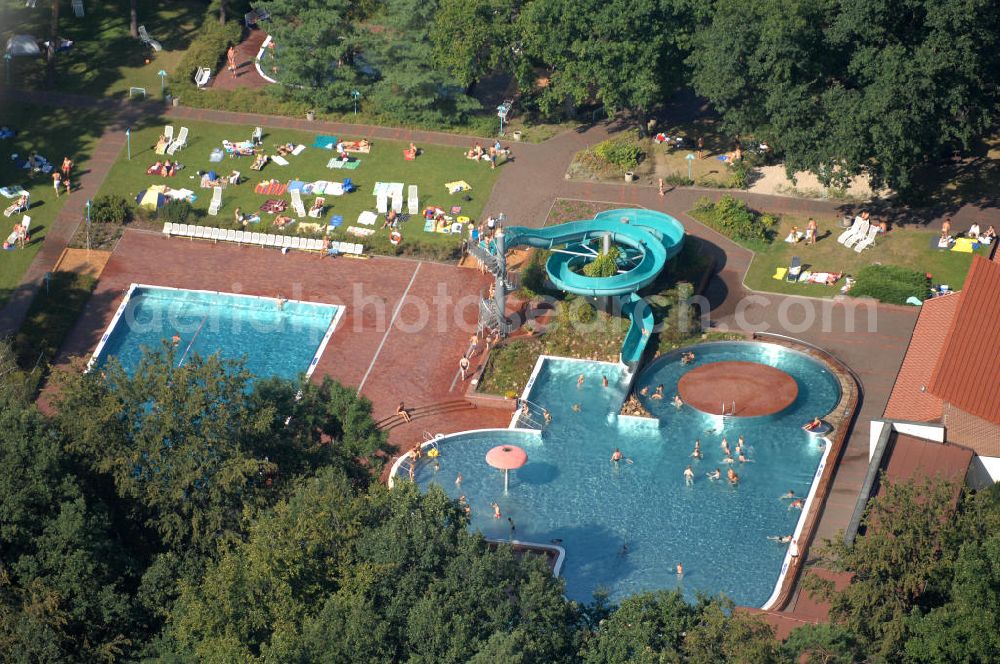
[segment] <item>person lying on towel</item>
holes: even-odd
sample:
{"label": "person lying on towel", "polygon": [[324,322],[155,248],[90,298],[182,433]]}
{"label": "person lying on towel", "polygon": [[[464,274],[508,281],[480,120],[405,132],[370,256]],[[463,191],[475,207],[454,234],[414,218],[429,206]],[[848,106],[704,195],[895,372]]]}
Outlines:
{"label": "person lying on towel", "polygon": [[265,166],[268,161],[268,157],[266,153],[262,152],[260,154],[256,155],[253,163],[251,167],[252,170],[261,170]]}

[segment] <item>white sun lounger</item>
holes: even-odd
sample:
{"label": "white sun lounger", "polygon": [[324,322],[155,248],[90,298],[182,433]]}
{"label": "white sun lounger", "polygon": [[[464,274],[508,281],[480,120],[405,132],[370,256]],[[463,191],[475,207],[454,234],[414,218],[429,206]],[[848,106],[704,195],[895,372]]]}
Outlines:
{"label": "white sun lounger", "polygon": [[285,158],[279,155],[274,155],[270,157],[271,161],[281,166],[286,166],[290,163]]}
{"label": "white sun lounger", "polygon": [[408,199],[407,197],[408,213],[411,215],[415,215],[419,213],[418,185],[409,185],[408,190]]}
{"label": "white sun lounger", "polygon": [[859,241],[855,246],[854,249],[857,253],[861,253],[866,248],[873,245],[880,230],[878,226],[871,225],[868,232],[867,236]]}
{"label": "white sun lounger", "polygon": [[174,137],[174,129],[173,125],[166,125],[164,129],[164,137],[166,138],[168,146],[173,141]]}
{"label": "white sun lounger", "polygon": [[226,234],[225,241],[230,242],[236,242],[236,231],[232,229],[227,229]]}
{"label": "white sun lounger", "polygon": [[377,195],[377,212],[380,214],[386,214],[388,211],[388,197],[384,191],[380,191]]}
{"label": "white sun lounger", "polygon": [[843,244],[856,235],[857,235],[864,222],[859,215],[854,221],[850,227],[839,235],[836,242]]}
{"label": "white sun lounger", "polygon": [[402,213],[402,209],[403,201],[402,192],[397,192],[399,193],[394,192],[392,198],[392,210],[398,214]]}
{"label": "white sun lounger", "polygon": [[845,247],[851,248],[857,243],[866,238],[872,227],[871,223],[865,222],[860,227],[858,233],[857,233],[849,238],[843,243]]}
{"label": "white sun lounger", "polygon": [[189,226],[187,234],[190,238],[201,239],[211,238],[211,228],[200,226]]}
{"label": "white sun lounger", "polygon": [[145,44],[151,47],[154,51],[158,52],[162,50],[162,45],[156,40],[149,35],[144,25],[138,26],[139,39]]}
{"label": "white sun lounger", "polygon": [[170,237],[173,229],[173,224],[170,222],[166,222],[163,227],[162,232],[166,237]]}
{"label": "white sun lounger", "polygon": [[187,146],[187,140],[189,132],[188,127],[182,126],[176,139],[171,142],[167,149],[167,154],[172,155],[178,150]]}
{"label": "white sun lounger", "polygon": [[301,218],[306,216],[306,212],[304,206],[301,196],[301,191],[297,189],[290,191],[291,199],[291,205],[297,217]]}
{"label": "white sun lounger", "polygon": [[222,187],[213,187],[212,199],[208,210],[208,214],[213,216],[217,215],[222,204]]}

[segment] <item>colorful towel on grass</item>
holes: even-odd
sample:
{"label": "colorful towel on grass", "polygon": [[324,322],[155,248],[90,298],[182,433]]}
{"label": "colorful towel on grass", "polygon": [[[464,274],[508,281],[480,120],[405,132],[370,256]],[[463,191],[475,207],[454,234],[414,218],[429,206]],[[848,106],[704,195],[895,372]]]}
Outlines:
{"label": "colorful towel on grass", "polygon": [[314,139],[313,147],[323,149],[328,149],[332,150],[338,142],[337,136],[319,135]]}
{"label": "colorful towel on grass", "polygon": [[346,233],[354,236],[361,237],[367,237],[375,233],[375,230],[370,228],[362,228],[354,226],[346,228]]}
{"label": "colorful towel on grass", "polygon": [[329,218],[328,225],[329,228],[336,228],[342,225],[344,220],[342,215],[334,214]]}
{"label": "colorful towel on grass", "polygon": [[456,206],[452,206],[451,211],[452,215],[457,215],[461,213],[462,207],[457,205]]}
{"label": "colorful towel on grass", "polygon": [[951,248],[951,251],[956,252],[969,253],[973,253],[976,248],[978,248],[978,243],[971,238],[966,238],[957,238]]}
{"label": "colorful towel on grass", "polygon": [[289,192],[298,190],[301,191],[304,189],[305,185],[304,181],[294,180],[289,182],[287,186],[287,191]]}
{"label": "colorful towel on grass", "polygon": [[260,211],[273,214],[283,212],[287,206],[287,202],[281,199],[269,199],[260,207]]}
{"label": "colorful towel on grass", "polygon": [[278,196],[283,195],[286,191],[289,185],[273,180],[260,182],[255,188],[255,193],[271,196]]}
{"label": "colorful towel on grass", "polygon": [[432,219],[425,221],[423,230],[426,232],[431,232],[448,234],[455,233],[461,233],[463,229],[462,225],[447,218],[446,218],[439,222]]}
{"label": "colorful towel on grass", "polygon": [[333,158],[327,162],[327,168],[334,169],[342,169],[353,170],[358,168],[361,164],[360,160],[352,158],[345,159]]}
{"label": "colorful towel on grass", "polygon": [[449,193],[453,194],[471,190],[471,185],[464,181],[452,181],[454,182],[445,183],[445,186]]}
{"label": "colorful towel on grass", "polygon": [[371,147],[371,143],[363,143],[360,141],[344,141],[343,147],[346,152],[355,153],[366,154],[370,153]]}

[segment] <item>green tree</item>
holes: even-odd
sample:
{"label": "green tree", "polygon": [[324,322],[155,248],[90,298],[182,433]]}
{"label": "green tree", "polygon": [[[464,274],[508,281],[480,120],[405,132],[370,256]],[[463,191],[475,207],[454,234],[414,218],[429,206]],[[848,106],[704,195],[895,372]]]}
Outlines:
{"label": "green tree", "polygon": [[5,401],[0,404],[0,466],[6,470],[0,476],[0,653],[5,661],[85,662],[114,660],[127,653],[142,632],[143,615],[130,597],[136,581],[136,562],[114,529],[109,511],[99,497],[88,495],[88,483],[62,448],[62,439],[29,403]]}
{"label": "green tree", "polygon": [[[248,661],[465,662],[482,649],[489,653],[516,651],[528,661],[565,662],[576,647],[573,638],[574,610],[562,597],[562,586],[539,560],[517,561],[506,546],[496,550],[468,531],[464,512],[438,488],[424,494],[408,482],[391,491],[377,484],[366,493],[354,497],[351,485],[339,471],[328,469],[305,481],[288,501],[279,504],[252,527],[246,542],[232,544],[199,583],[185,585],[171,618],[168,642],[180,656]],[[494,635],[510,633],[517,640],[507,639]]]}
{"label": "green tree", "polygon": [[913,662],[964,663],[1000,661],[1000,535],[992,535],[983,542],[969,542],[962,546],[955,564],[953,580],[950,590],[950,601],[924,615],[915,614],[910,621],[910,636],[905,645],[905,660]]}
{"label": "green tree", "polygon": [[584,103],[595,97],[605,106],[609,115],[618,110],[626,110],[641,116],[668,98],[685,77],[681,46],[686,29],[686,20],[679,10],[681,4],[665,0],[582,0],[535,0],[523,7],[518,20],[518,30],[526,61],[519,70],[522,90],[534,90],[538,67],[548,72],[549,83],[539,93],[537,103],[544,114],[552,114],[568,102],[573,105]]}
{"label": "green tree", "polygon": [[458,84],[464,87],[468,94],[480,79],[502,65],[510,66],[514,36],[512,27],[517,8],[521,3],[517,0],[440,0],[430,35],[433,46],[434,65],[452,74]]}
{"label": "green tree", "polygon": [[792,662],[807,661],[811,664],[852,664],[866,660],[864,650],[855,635],[840,625],[826,624],[810,625],[794,629],[782,646],[787,661]]}
{"label": "green tree", "polygon": [[581,651],[582,660],[588,664],[656,664],[663,662],[680,661],[685,633],[694,627],[704,606],[695,606],[688,603],[678,590],[642,594],[627,598],[600,624],[593,637],[588,639]]}
{"label": "green tree", "polygon": [[726,600],[708,603],[701,612],[697,623],[684,637],[683,648],[687,664],[713,664],[717,662],[752,662],[756,664],[767,664],[781,661],[779,646],[772,628],[759,617],[742,612],[734,612],[732,602]]}
{"label": "green tree", "polygon": [[359,76],[354,64],[358,47],[356,25],[356,20],[364,18],[362,12],[367,3],[357,3],[346,0],[271,0],[254,6],[263,6],[271,15],[266,28],[275,45],[270,55],[262,59],[262,63],[278,81],[284,84],[281,93],[289,97],[307,101],[319,108],[331,110],[346,110],[354,104],[350,92],[359,85]]}
{"label": "green tree", "polygon": [[911,171],[926,159],[971,142],[993,126],[997,108],[1000,7],[990,0],[883,0],[801,0],[776,4],[763,0],[719,0],[711,19],[699,30],[689,56],[695,91],[711,100],[731,131],[765,140],[783,153],[788,171],[811,170],[825,183],[842,184],[858,173],[870,174],[875,184],[904,189],[912,184]]}
{"label": "green tree", "polygon": [[839,592],[834,590],[831,583],[814,576],[807,577],[805,587],[831,603],[831,617],[856,635],[870,652],[884,658],[899,659],[908,636],[907,619],[914,610],[929,603],[936,604],[947,591],[946,584],[954,553],[943,545],[954,527],[952,518],[957,487],[945,481],[929,481],[921,483],[883,484],[884,492],[868,503],[863,520],[866,531],[849,546],[841,539],[827,542],[820,552],[833,569],[852,572],[852,582]]}
{"label": "green tree", "polygon": [[443,69],[435,67],[435,46],[432,35],[439,4],[438,0],[382,0],[379,12],[372,20],[372,25],[362,35],[363,58],[373,69],[369,98],[379,114],[397,121],[445,124],[461,122],[467,114],[479,108],[479,103],[465,94],[460,80]]}

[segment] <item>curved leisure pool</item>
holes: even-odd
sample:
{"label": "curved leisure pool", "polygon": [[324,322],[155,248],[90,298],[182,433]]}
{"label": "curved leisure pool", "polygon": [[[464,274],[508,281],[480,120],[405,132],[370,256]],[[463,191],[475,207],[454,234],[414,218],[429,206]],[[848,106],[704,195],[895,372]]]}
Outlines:
{"label": "curved leisure pool", "polygon": [[[707,344],[694,348],[698,359],[683,367],[676,356],[661,357],[636,378],[635,389],[663,384],[667,398],[644,403],[657,420],[617,416],[626,394],[626,373],[621,365],[554,358],[543,358],[525,396],[534,408],[531,418],[520,418],[519,426],[542,428],[541,432],[522,429],[470,431],[439,440],[440,457],[420,461],[414,477],[421,486],[437,482],[455,499],[464,494],[472,507],[472,525],[489,538],[562,545],[567,551],[562,571],[568,597],[587,603],[598,588],[609,591],[613,601],[640,592],[679,586],[690,599],[698,592],[728,595],[740,605],[760,606],[769,601],[780,575],[788,547],[766,538],[795,533],[802,512],[780,498],[788,491],[807,497],[826,449],[800,428],[804,421],[831,411],[840,398],[839,382],[825,367],[808,356],[780,346],[740,342]],[[800,389],[794,402],[778,414],[762,417],[725,419],[669,403],[684,372],[709,363],[732,360],[757,362],[782,369],[795,379]],[[483,458],[489,449],[504,442],[520,445],[528,452],[528,464],[510,474],[510,491],[504,495],[502,473],[487,466]],[[720,442],[725,435],[733,448],[739,434],[746,438],[749,462],[735,465],[741,479],[738,487],[708,479],[705,474],[718,466],[725,473]],[[700,439],[704,458],[696,461],[690,457],[695,439]],[[630,462],[614,464],[608,460],[617,446]],[[682,471],[692,463],[696,480],[687,486]],[[549,410],[553,422],[543,427],[540,408]],[[490,503],[498,502],[504,518],[495,520]],[[678,562],[685,566],[682,579],[674,572]],[[584,387],[577,389],[578,375],[584,374]],[[464,477],[461,486],[454,484],[458,472]],[[516,530],[512,533],[506,517],[512,518]],[[609,379],[609,387],[602,387],[602,375]]]}

